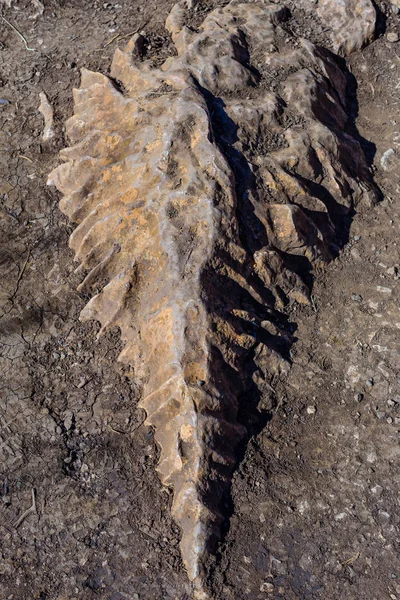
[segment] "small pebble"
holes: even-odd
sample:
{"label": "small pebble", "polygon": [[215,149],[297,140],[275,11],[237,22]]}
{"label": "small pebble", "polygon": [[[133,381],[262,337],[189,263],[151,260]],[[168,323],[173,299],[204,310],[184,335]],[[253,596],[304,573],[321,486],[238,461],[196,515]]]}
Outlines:
{"label": "small pebble", "polygon": [[378,521],[381,523],[387,523],[390,519],[390,515],[387,511],[381,510],[379,510],[378,513]]}
{"label": "small pebble", "polygon": [[380,161],[382,166],[384,170],[388,170],[388,169],[390,165],[390,160],[395,154],[394,148],[390,148],[384,152],[382,156]]}
{"label": "small pebble", "polygon": [[355,394],[354,398],[357,402],[361,402],[363,399],[363,395],[362,393],[359,393]]}
{"label": "small pebble", "polygon": [[396,32],[389,32],[386,37],[387,37],[387,40],[391,43],[395,43],[399,41],[399,34]]}
{"label": "small pebble", "polygon": [[362,260],[361,257],[359,250],[356,248],[352,248],[352,251],[351,249],[350,254],[355,261],[359,261],[360,262]]}
{"label": "small pebble", "polygon": [[386,420],[388,424],[392,424],[393,423],[393,419],[392,417],[388,417]]}
{"label": "small pebble", "polygon": [[376,417],[380,420],[384,418],[385,416],[385,412],[382,411],[378,411],[374,414],[376,414]]}
{"label": "small pebble", "polygon": [[354,241],[359,241],[361,236],[357,235],[353,236]]}
{"label": "small pebble", "polygon": [[389,267],[391,268],[387,269],[387,274],[393,276],[398,276],[398,268],[396,267]]}
{"label": "small pebble", "polygon": [[353,294],[351,296],[352,301],[356,302],[360,302],[362,301],[362,297],[361,295]]}
{"label": "small pebble", "polygon": [[374,381],[371,377],[369,380],[367,380],[365,385],[368,387],[372,387],[374,385]]}
{"label": "small pebble", "polygon": [[350,579],[354,579],[356,576],[356,574],[354,570],[351,566],[347,566],[347,572],[350,578]]}
{"label": "small pebble", "polygon": [[260,589],[261,592],[265,592],[272,593],[274,589],[274,585],[271,583],[269,582],[265,582],[261,584]]}
{"label": "small pebble", "polygon": [[64,420],[64,426],[68,432],[72,427],[74,418],[72,411],[66,411],[65,417]]}
{"label": "small pebble", "polygon": [[311,405],[307,407],[307,413],[310,415],[312,415],[316,413],[316,407]]}
{"label": "small pebble", "polygon": [[0,99],[0,105],[1,105],[5,106],[9,104],[9,101],[5,99]]}

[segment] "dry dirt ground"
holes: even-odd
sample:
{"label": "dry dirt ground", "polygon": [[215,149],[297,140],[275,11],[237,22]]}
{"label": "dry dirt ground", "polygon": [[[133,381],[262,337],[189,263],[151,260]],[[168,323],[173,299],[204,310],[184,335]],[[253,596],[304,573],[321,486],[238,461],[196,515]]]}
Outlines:
{"label": "dry dirt ground", "polygon": [[[72,87],[78,84],[80,66],[107,73],[115,47],[125,41],[112,38],[145,30],[147,55],[160,62],[172,49],[163,24],[172,2],[44,0],[44,12],[39,16],[33,2],[23,0],[1,8],[0,39],[0,270],[0,600],[133,600],[190,599],[190,588],[179,555],[179,531],[169,516],[170,494],[162,488],[154,469],[158,451],[141,410],[137,409],[135,387],[114,360],[121,348],[117,330],[96,342],[97,324],[82,325],[77,318],[87,299],[75,291],[78,282],[68,244],[71,229],[57,208],[57,192],[46,187],[46,174],[58,163],[57,152],[64,146],[63,123],[72,113]],[[349,222],[342,255],[315,276],[312,308],[291,307],[289,317],[297,326],[297,340],[292,349],[293,366],[286,380],[271,381],[270,397],[263,401],[258,418],[240,415],[254,434],[244,447],[226,506],[227,529],[209,577],[215,600],[262,599],[375,600],[400,599],[400,507],[399,484],[400,384],[400,243],[398,236],[400,217],[400,43],[389,42],[386,33],[400,31],[400,18],[388,3],[380,2],[379,39],[347,60],[348,76],[354,91],[350,104],[354,121],[382,193],[382,203],[372,208],[360,206]],[[38,110],[40,91],[45,91],[54,107],[57,135],[50,143],[41,142],[43,123]],[[294,5],[292,28],[307,27]],[[192,23],[216,5],[216,1],[202,4]],[[10,24],[25,35],[28,48]],[[36,508],[24,514],[34,499]]]}

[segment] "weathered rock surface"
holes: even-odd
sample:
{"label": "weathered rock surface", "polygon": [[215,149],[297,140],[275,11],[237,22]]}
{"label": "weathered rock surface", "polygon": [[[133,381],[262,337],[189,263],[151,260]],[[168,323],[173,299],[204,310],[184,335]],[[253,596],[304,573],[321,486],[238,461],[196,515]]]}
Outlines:
{"label": "weathered rock surface", "polygon": [[229,486],[235,459],[234,449],[246,431],[237,421],[238,406],[251,394],[253,403],[271,373],[285,371],[293,332],[281,309],[289,302],[308,302],[309,290],[302,276],[337,253],[343,219],[359,201],[374,202],[375,192],[360,145],[350,132],[346,110],[346,79],[329,53],[285,31],[286,8],[259,3],[231,4],[208,15],[198,33],[184,27],[186,4],[176,4],[167,22],[178,52],[157,69],[140,56],[140,36],[135,36],[124,51],[116,50],[111,72],[112,79],[83,69],[80,90],[74,90],[75,114],[67,123],[67,134],[73,145],[60,153],[64,163],[52,172],[48,180],[62,192],[61,208],[77,226],[70,240],[84,278],[80,290],[94,295],[82,313],[82,319],[99,319],[103,330],[118,325],[125,347],[119,359],[132,367],[131,375],[142,390],[141,406],[146,410],[148,424],[154,426],[161,453],[158,469],[162,482],[174,490],[173,515],[182,530],[181,552],[197,598],[208,598],[204,583],[207,554],[215,548],[222,519],[220,503]]}
{"label": "weathered rock surface", "polygon": [[375,36],[376,18],[376,12],[372,0],[319,0],[315,3],[308,0],[297,0],[294,5],[303,11],[306,18],[310,22],[316,18],[320,23],[330,49],[339,54],[345,56],[356,50],[360,49],[373,40]]}
{"label": "weathered rock surface", "polygon": [[361,48],[365,45],[373,40],[375,32],[376,18],[376,12],[371,0],[348,0],[344,1],[330,0],[319,0],[317,6],[317,13],[322,22],[328,27],[332,41],[334,51],[340,54],[346,55],[357,49]]}

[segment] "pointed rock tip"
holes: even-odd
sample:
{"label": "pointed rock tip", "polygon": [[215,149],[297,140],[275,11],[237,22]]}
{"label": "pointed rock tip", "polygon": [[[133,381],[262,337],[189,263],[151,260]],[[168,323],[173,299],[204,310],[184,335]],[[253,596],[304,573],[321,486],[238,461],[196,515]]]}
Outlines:
{"label": "pointed rock tip", "polygon": [[212,600],[212,598],[210,594],[205,588],[204,582],[203,578],[199,577],[197,577],[193,582],[193,600]]}
{"label": "pointed rock tip", "polygon": [[[104,75],[98,72],[95,72],[85,68],[81,68],[80,71],[81,76],[80,89],[85,88],[95,84],[103,84],[108,81],[108,78]],[[75,88],[74,91],[75,93]]]}

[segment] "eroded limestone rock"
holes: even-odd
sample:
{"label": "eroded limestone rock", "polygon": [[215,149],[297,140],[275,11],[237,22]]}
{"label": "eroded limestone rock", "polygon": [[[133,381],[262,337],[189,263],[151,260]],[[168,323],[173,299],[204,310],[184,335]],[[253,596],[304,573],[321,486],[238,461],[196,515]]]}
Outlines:
{"label": "eroded limestone rock", "polygon": [[182,530],[181,552],[197,598],[209,598],[204,585],[206,556],[216,547],[222,519],[220,503],[235,464],[234,449],[246,431],[237,421],[238,404],[260,394],[271,373],[284,373],[293,333],[282,309],[289,301],[308,302],[309,291],[301,274],[327,261],[339,250],[342,220],[359,201],[374,202],[375,193],[360,145],[350,133],[346,111],[346,79],[330,55],[305,40],[297,40],[283,29],[288,12],[279,6],[256,3],[232,4],[210,13],[197,33],[184,26],[186,5],[177,4],[167,22],[178,52],[159,68],[136,56],[141,41],[135,36],[124,51],[115,52],[111,73],[112,79],[83,69],[80,90],[74,90],[75,114],[65,125],[72,146],[60,152],[63,162],[48,178],[62,193],[61,209],[77,226],[70,241],[84,279],[79,289],[93,295],[82,314],[82,319],[98,319],[104,329],[118,326],[126,346],[118,359],[130,365],[132,377],[142,388],[141,405],[147,413],[147,424],[154,426],[161,453],[158,469],[162,482],[174,490],[172,513]]}
{"label": "eroded limestone rock", "polygon": [[317,9],[317,13],[320,19],[327,27],[332,40],[333,50],[339,54],[346,55],[353,51],[361,48],[374,39],[376,22],[376,12],[371,0],[318,0]]}
{"label": "eroded limestone rock", "polygon": [[323,30],[323,34],[330,49],[342,56],[346,56],[355,50],[359,50],[374,39],[377,15],[372,0],[319,0],[315,1],[307,0],[292,0],[296,7],[301,10],[307,20],[311,22],[316,18]]}

